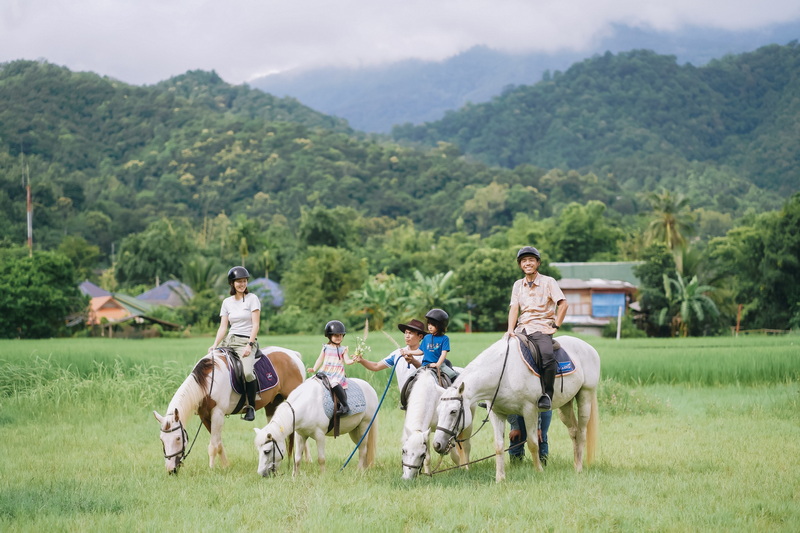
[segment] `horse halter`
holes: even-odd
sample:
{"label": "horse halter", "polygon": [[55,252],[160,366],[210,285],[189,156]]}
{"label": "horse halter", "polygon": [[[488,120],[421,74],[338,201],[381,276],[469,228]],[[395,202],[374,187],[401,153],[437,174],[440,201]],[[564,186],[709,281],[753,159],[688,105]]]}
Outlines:
{"label": "horse halter", "polygon": [[163,439],[162,442],[162,449],[166,460],[177,457],[175,468],[175,472],[180,467],[187,454],[185,452],[188,439],[188,434],[183,426],[182,421],[179,420],[178,423],[168,430],[162,430],[162,433],[171,433],[178,430],[181,430],[181,449],[173,454],[167,454]]}
{"label": "horse halter", "polygon": [[406,463],[405,462],[401,460],[401,463],[403,467],[405,467],[409,468],[413,470],[421,471],[422,468],[424,464],[424,462],[427,456],[427,452],[423,452],[420,457],[421,457],[420,464],[418,465],[414,465]]}
{"label": "horse halter", "polygon": [[[462,396],[457,396],[455,397],[441,398],[440,402],[455,400],[459,400],[459,409],[452,428],[447,428],[437,425],[436,430],[441,431],[450,437],[448,441],[446,451],[448,451],[458,442],[457,435],[463,430],[465,421],[465,414],[464,401]],[[459,429],[459,424],[461,424],[461,429]]]}
{"label": "horse halter", "polygon": [[269,473],[274,474],[277,472],[277,465],[276,456],[277,458],[276,452],[277,450],[277,454],[280,454],[280,460],[284,460],[284,454],[280,449],[277,442],[274,438],[270,437],[265,443],[266,444],[272,443],[271,458],[270,468],[268,470]]}

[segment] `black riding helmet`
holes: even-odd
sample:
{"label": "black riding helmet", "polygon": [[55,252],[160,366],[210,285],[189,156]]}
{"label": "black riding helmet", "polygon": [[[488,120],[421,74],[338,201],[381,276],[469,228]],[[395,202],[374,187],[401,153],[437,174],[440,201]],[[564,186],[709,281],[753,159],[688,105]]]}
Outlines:
{"label": "black riding helmet", "polygon": [[534,256],[537,260],[541,261],[540,253],[537,249],[531,246],[525,246],[518,251],[517,256],[517,262],[519,263],[523,257],[528,256]]}
{"label": "black riding helmet", "polygon": [[346,335],[346,330],[345,326],[341,321],[337,320],[332,320],[327,323],[325,327],[325,336],[329,338],[333,335],[336,334]]}
{"label": "black riding helmet", "polygon": [[438,333],[442,334],[446,332],[449,321],[449,314],[442,309],[436,308],[432,308],[425,316],[428,321],[433,323],[438,326]]}
{"label": "black riding helmet", "polygon": [[235,266],[229,270],[228,275],[228,279],[229,283],[233,283],[237,279],[249,279],[250,275],[246,268],[242,266]]}

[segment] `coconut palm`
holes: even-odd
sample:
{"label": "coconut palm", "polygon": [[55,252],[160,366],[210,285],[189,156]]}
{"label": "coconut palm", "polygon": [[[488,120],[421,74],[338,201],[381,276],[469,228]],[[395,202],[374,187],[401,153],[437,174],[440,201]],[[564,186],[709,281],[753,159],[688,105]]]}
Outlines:
{"label": "coconut palm", "polygon": [[687,245],[686,237],[694,233],[695,227],[694,218],[690,210],[688,198],[679,193],[674,195],[667,190],[651,193],[646,197],[652,208],[652,218],[647,227],[646,234],[649,242],[664,242],[675,257],[678,270],[682,272],[682,263],[681,252]]}
{"label": "coconut palm", "polygon": [[688,282],[680,273],[676,272],[676,277],[672,278],[664,274],[663,279],[665,292],[669,303],[668,307],[662,308],[659,315],[659,323],[665,326],[669,320],[673,336],[677,334],[685,338],[692,329],[697,330],[702,323],[711,317],[717,317],[719,313],[717,306],[708,294],[716,290],[713,286],[701,285],[698,280],[697,276],[693,276]]}

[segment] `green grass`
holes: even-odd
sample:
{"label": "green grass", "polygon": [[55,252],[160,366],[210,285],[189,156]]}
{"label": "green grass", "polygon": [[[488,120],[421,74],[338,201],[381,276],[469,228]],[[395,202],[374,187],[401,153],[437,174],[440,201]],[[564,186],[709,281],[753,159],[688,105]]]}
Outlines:
{"label": "green grass", "polygon": [[[257,477],[252,424],[229,417],[223,434],[231,466],[210,470],[207,465],[208,434],[204,429],[179,476],[165,474],[154,409],[162,412],[175,389],[206,349],[211,339],[0,341],[0,531],[162,531],[201,531],[279,529],[283,531],[338,531],[357,527],[366,531],[510,531],[514,530],[687,531],[800,531],[800,391],[795,367],[782,362],[796,360],[796,337],[754,339],[589,340],[599,348],[605,369],[600,395],[600,439],[597,461],[578,476],[573,472],[571,447],[564,425],[554,419],[551,431],[551,460],[544,473],[533,472],[530,461],[507,467],[507,483],[494,484],[494,460],[406,483],[400,481],[400,436],[404,415],[397,407],[397,387],[393,384],[379,418],[379,456],[374,468],[360,473],[353,462],[342,472],[338,471],[354,447],[349,438],[327,439],[328,470],[322,473],[316,464],[303,464],[299,477],[292,479],[285,465],[274,480]],[[729,355],[742,345],[749,350],[768,349],[761,355],[774,358],[769,381],[744,375],[747,366]],[[462,364],[500,337],[492,334],[452,335],[455,362]],[[679,369],[693,350],[715,367],[737,366],[738,372],[718,372],[718,384]],[[299,336],[270,338],[271,343],[301,350],[307,363],[314,360],[323,339]],[[652,361],[652,379],[635,379],[624,374],[626,360]],[[487,426],[474,438],[472,458],[492,454],[491,431]],[[389,371],[373,374],[356,366],[347,368],[351,375],[365,375],[382,394]],[[375,361],[393,346],[383,335],[372,333],[369,339]],[[193,437],[199,421],[194,416],[188,429]],[[261,413],[257,425],[266,424]]]}

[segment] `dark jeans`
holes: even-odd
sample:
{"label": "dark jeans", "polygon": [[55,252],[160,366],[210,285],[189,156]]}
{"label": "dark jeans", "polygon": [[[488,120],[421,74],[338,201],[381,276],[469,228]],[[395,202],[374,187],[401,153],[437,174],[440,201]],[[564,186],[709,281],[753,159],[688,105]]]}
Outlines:
{"label": "dark jeans", "polygon": [[[510,456],[517,458],[523,458],[525,453],[525,443],[527,439],[527,435],[526,426],[523,417],[519,415],[510,415],[508,419],[512,429],[519,429],[521,433],[520,438],[511,441],[512,448],[509,451]],[[539,412],[539,427],[542,433],[541,439],[539,443],[539,453],[540,457],[545,457],[549,454],[548,437],[547,436],[552,416],[552,411]]]}

